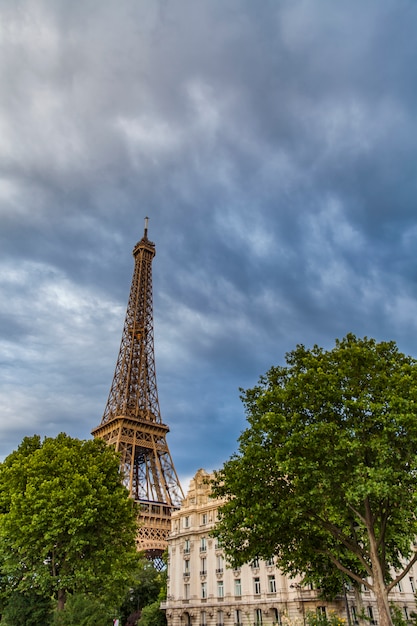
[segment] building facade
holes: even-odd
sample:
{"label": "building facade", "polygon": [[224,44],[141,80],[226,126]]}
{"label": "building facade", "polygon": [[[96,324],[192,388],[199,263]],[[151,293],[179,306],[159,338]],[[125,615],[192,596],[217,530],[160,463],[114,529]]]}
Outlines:
{"label": "building facade", "polygon": [[[375,599],[368,590],[356,595],[347,588],[331,604],[321,600],[315,590],[301,585],[300,580],[290,578],[279,571],[274,562],[256,561],[234,570],[226,566],[224,552],[210,533],[217,519],[217,512],[221,502],[210,495],[210,475],[201,468],[191,480],[189,490],[180,509],[172,514],[171,532],[168,538],[168,583],[167,600],[164,606],[169,626],[264,626],[296,624],[301,626],[305,623],[308,612],[322,612],[329,615],[332,611],[352,626],[363,624],[377,625],[378,615]],[[391,595],[391,600],[396,604],[407,621],[416,613],[414,571],[410,571]]]}

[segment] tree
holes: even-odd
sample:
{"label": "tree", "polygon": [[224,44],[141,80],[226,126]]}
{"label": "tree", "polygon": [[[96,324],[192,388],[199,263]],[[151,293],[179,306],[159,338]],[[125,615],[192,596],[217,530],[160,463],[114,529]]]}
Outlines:
{"label": "tree", "polygon": [[112,623],[115,613],[109,609],[103,601],[91,594],[89,595],[80,593],[69,596],[64,611],[56,611],[52,626],[101,626]]}
{"label": "tree", "polygon": [[381,626],[392,624],[387,596],[396,583],[404,577],[416,560],[413,543],[417,533],[417,361],[399,352],[395,342],[378,343],[373,339],[359,339],[350,333],[329,352],[315,346],[310,351],[300,344],[286,356],[286,366],[272,367],[253,389],[241,390],[249,425],[239,438],[239,452],[233,455],[215,475],[213,494],[225,499],[220,520],[214,533],[221,541],[231,563],[236,566],[258,557],[268,558],[276,554],[279,568],[291,575],[298,574],[325,587],[340,581],[341,574],[375,592]]}
{"label": "tree", "polygon": [[44,597],[56,597],[58,610],[64,608],[67,594],[93,591],[96,597],[105,597],[117,606],[130,582],[130,575],[137,562],[135,542],[137,523],[134,505],[120,479],[118,455],[100,439],[84,441],[71,438],[63,433],[54,438],[45,438],[42,443],[39,436],[26,437],[17,450],[10,454],[0,466],[0,579],[3,591],[24,593],[30,591]]}
{"label": "tree", "polygon": [[[158,571],[154,566],[152,562],[143,557],[141,557],[134,575],[134,580],[131,588],[125,598],[120,611],[122,624],[128,626],[132,624],[136,625],[140,617],[143,609],[148,606],[157,603],[158,609],[166,594],[167,576],[167,570]],[[165,618],[165,614],[161,611],[163,618]]]}
{"label": "tree", "polygon": [[166,626],[167,622],[165,612],[160,609],[160,605],[161,601],[158,599],[153,603],[143,608],[140,619],[137,626]]}
{"label": "tree", "polygon": [[1,613],[1,622],[2,626],[15,626],[18,624],[23,624],[26,626],[39,626],[39,624],[48,625],[52,618],[52,603],[51,598],[40,597],[32,592],[20,593],[14,592],[11,596],[5,608]]}

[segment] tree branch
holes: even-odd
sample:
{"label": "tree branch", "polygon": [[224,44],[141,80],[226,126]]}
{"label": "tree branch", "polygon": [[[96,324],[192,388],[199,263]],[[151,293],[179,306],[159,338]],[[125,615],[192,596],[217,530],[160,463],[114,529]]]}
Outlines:
{"label": "tree branch", "polygon": [[356,541],[352,541],[351,539],[346,537],[342,531],[335,525],[329,521],[324,519],[319,516],[315,516],[317,520],[319,520],[323,527],[328,530],[333,537],[339,541],[351,552],[356,556],[364,568],[371,577],[372,573],[372,570],[364,557],[363,552],[360,548]]}
{"label": "tree branch", "polygon": [[415,553],[414,556],[402,572],[388,585],[387,586],[387,593],[389,593],[396,584],[403,579],[404,576],[409,572],[412,567],[417,561],[417,553]]}
{"label": "tree branch", "polygon": [[[368,589],[373,590],[372,585],[364,578],[358,575],[348,568],[341,563],[335,556],[328,552],[328,556],[333,564],[342,572],[346,574],[349,577],[353,579],[360,584],[365,585]],[[368,572],[368,567],[367,570]]]}

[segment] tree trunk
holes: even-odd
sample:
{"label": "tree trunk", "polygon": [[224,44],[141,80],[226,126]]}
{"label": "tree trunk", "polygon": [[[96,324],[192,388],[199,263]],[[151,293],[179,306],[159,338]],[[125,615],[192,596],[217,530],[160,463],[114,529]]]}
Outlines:
{"label": "tree trunk", "polygon": [[62,611],[64,609],[66,600],[66,594],[65,590],[61,589],[59,589],[58,592],[57,609],[58,611]]}
{"label": "tree trunk", "polygon": [[372,585],[374,594],[376,599],[379,616],[379,626],[393,626],[392,618],[388,600],[388,596],[381,563],[378,552],[376,539],[373,532],[369,532],[370,548],[370,555],[372,570]]}
{"label": "tree trunk", "polygon": [[379,626],[393,626],[392,618],[388,600],[388,595],[385,588],[385,585],[383,585],[383,589],[377,589],[375,584],[374,591],[377,603],[378,610],[379,616]]}
{"label": "tree trunk", "polygon": [[358,621],[360,626],[370,626],[366,619],[365,621],[364,615],[364,611],[363,598],[361,594],[361,587],[355,583],[354,588],[354,595],[357,609],[357,613],[356,617]]}

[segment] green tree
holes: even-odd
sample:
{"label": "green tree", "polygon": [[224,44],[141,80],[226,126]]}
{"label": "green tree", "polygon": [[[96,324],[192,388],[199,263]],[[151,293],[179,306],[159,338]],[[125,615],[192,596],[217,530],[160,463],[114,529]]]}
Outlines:
{"label": "green tree", "polygon": [[3,591],[33,592],[44,597],[56,597],[58,610],[63,610],[68,593],[93,591],[97,597],[105,597],[117,606],[130,583],[131,572],[138,562],[135,541],[137,527],[134,505],[120,479],[118,455],[100,439],[83,441],[61,434],[54,438],[45,438],[42,442],[39,436],[25,438],[17,450],[10,454],[0,466],[0,577]]}
{"label": "green tree", "polygon": [[14,626],[18,625],[31,626],[39,626],[39,624],[47,625],[50,624],[52,617],[52,602],[51,598],[45,598],[29,591],[25,593],[16,592],[12,593],[7,604],[1,614],[1,622],[2,626]]}
{"label": "green tree", "polygon": [[340,578],[340,573],[373,591],[377,600],[381,626],[392,625],[387,594],[405,576],[417,558],[412,546],[417,533],[417,361],[399,352],[395,342],[378,343],[372,339],[359,339],[349,334],[328,352],[316,346],[311,351],[300,345],[286,356],[286,366],[272,367],[253,389],[241,391],[249,425],[239,438],[239,450],[216,474],[213,487],[214,495],[225,498],[215,535],[219,537],[232,564],[238,565],[257,557],[268,558],[275,554],[282,570],[292,575],[301,574],[308,580],[327,586]]}
{"label": "green tree", "polygon": [[98,626],[111,625],[114,613],[101,599],[94,597],[91,593],[90,595],[80,593],[69,596],[64,610],[56,612],[54,617],[53,626]]}
{"label": "green tree", "polygon": [[140,619],[139,618],[138,626],[166,626],[167,622],[165,612],[160,609],[160,598],[153,603],[143,608]]}
{"label": "green tree", "polygon": [[166,594],[167,576],[166,570],[159,571],[154,567],[153,563],[142,556],[136,569],[132,586],[125,598],[120,611],[123,624],[129,625],[134,624],[136,625],[144,608],[155,603],[158,599],[158,608],[163,599]]}

